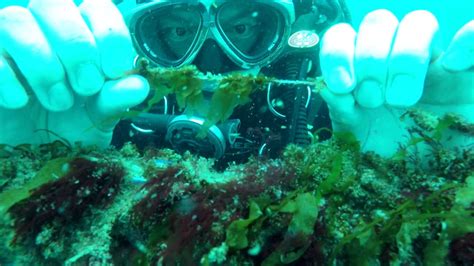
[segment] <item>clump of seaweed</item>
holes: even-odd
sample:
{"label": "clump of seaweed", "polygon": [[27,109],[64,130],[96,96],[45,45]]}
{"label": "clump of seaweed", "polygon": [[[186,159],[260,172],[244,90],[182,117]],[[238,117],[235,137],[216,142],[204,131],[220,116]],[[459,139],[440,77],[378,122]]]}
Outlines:
{"label": "clump of seaweed", "polygon": [[[307,85],[312,87],[316,93],[327,86],[322,79],[315,79],[299,81],[291,80],[280,80],[262,75],[253,76],[234,73],[227,75],[213,75],[209,73],[205,74],[199,72],[195,66],[191,65],[179,68],[180,69],[171,68],[151,67],[149,63],[146,59],[142,58],[138,61],[137,68],[129,74],[139,74],[147,79],[152,90],[151,96],[147,102],[147,106],[142,110],[133,110],[121,115],[122,118],[129,118],[150,111],[152,107],[160,102],[163,97],[173,93],[176,97],[178,105],[187,115],[199,115],[205,118],[203,129],[200,133],[202,137],[206,129],[215,124],[227,120],[232,114],[235,108],[247,104],[250,100],[250,95],[256,92],[264,89],[271,83],[293,85]],[[213,94],[210,100],[205,98],[203,93],[204,87],[210,84],[212,85]]]}
{"label": "clump of seaweed", "polygon": [[[425,144],[432,152],[426,160],[427,165],[415,164],[416,150],[405,147],[398,157],[384,158],[371,153],[362,153],[355,137],[348,133],[334,133],[330,140],[322,142],[314,141],[306,147],[288,145],[279,159],[251,158],[246,164],[232,165],[223,172],[217,172],[212,169],[213,161],[188,154],[179,155],[170,150],[150,149],[141,153],[131,145],[124,147],[122,151],[107,153],[108,160],[79,162],[80,165],[94,165],[80,177],[68,173],[69,179],[54,180],[26,195],[21,201],[15,201],[10,213],[21,232],[16,231],[16,245],[30,248],[32,243],[24,240],[36,237],[36,247],[43,255],[57,247],[56,256],[45,257],[48,261],[65,259],[66,263],[112,262],[139,265],[162,264],[203,265],[315,265],[421,264],[432,265],[453,264],[472,265],[472,233],[474,229],[474,178],[471,173],[474,166],[474,153],[468,149],[449,149],[443,146],[444,129],[455,130],[437,117],[425,121],[439,121],[430,129],[415,125],[412,131],[414,140],[408,145]],[[116,183],[101,174],[112,172],[108,167],[118,161],[126,168],[128,175],[118,198],[105,193]],[[48,173],[59,173],[58,168],[69,156],[57,158],[40,174],[31,174],[42,176]],[[48,237],[63,238],[46,247],[37,242]],[[99,198],[89,198],[84,186],[94,188]],[[59,249],[72,240],[74,248]],[[102,243],[96,239],[106,239],[100,252],[95,252]],[[74,237],[62,235],[65,227]],[[94,209],[112,203],[110,207],[103,209]],[[25,171],[19,163],[17,172]],[[37,259],[39,254],[33,254],[32,260]],[[92,236],[87,233],[101,231]],[[7,188],[5,192],[16,192]],[[77,223],[76,218],[84,222]]]}
{"label": "clump of seaweed", "polygon": [[[323,265],[331,260],[340,263],[352,262],[362,264],[371,262],[390,263],[404,263],[410,261],[442,261],[458,254],[463,262],[469,261],[469,256],[464,256],[463,249],[469,247],[472,213],[469,209],[471,182],[466,175],[467,171],[461,167],[458,176],[439,185],[425,181],[408,186],[401,178],[405,173],[398,161],[385,160],[372,154],[360,154],[359,145],[350,134],[338,134],[330,141],[313,144],[307,147],[288,146],[282,159],[270,160],[251,159],[249,163],[234,167],[236,179],[212,184],[200,175],[208,174],[204,169],[196,171],[196,164],[207,165],[192,155],[179,156],[169,151],[149,151],[138,160],[144,165],[159,164],[144,171],[147,182],[143,187],[131,188],[130,192],[135,195],[136,202],[121,211],[121,236],[118,231],[113,232],[116,243],[110,246],[112,254],[122,254],[124,249],[129,249],[129,259],[139,266],[153,263],[178,263],[190,265],[244,264],[249,263],[264,265],[309,264],[317,262]],[[433,169],[418,180],[435,179],[439,169]],[[133,156],[140,156],[134,152],[126,152],[127,160],[133,160]],[[455,157],[459,165],[468,166],[461,158]],[[163,165],[168,158],[174,159]],[[230,171],[221,174],[230,175]]]}
{"label": "clump of seaweed", "polygon": [[96,153],[92,147],[84,147],[77,144],[74,148],[61,141],[58,140],[53,142],[36,146],[29,144],[21,144],[16,146],[4,145],[0,144],[0,182],[3,186],[0,189],[0,214],[4,214],[12,205],[19,201],[28,197],[33,190],[44,184],[57,179],[64,174],[67,169],[64,166],[76,156]]}
{"label": "clump of seaweed", "polygon": [[457,115],[452,113],[448,113],[441,117],[438,117],[425,111],[418,109],[410,109],[401,117],[408,116],[413,119],[417,126],[421,128],[422,130],[430,132],[431,131],[435,131],[435,137],[440,135],[446,129],[451,129],[456,131],[474,136],[474,124],[470,124],[463,118]]}
{"label": "clump of seaweed", "polygon": [[14,222],[15,236],[11,242],[12,246],[28,239],[34,239],[45,227],[50,226],[56,223],[53,238],[59,237],[61,228],[59,225],[69,225],[76,222],[88,212],[91,208],[101,206],[107,206],[114,198],[119,191],[119,187],[124,175],[124,169],[118,164],[111,162],[98,162],[84,158],[75,158],[69,164],[69,171],[65,175],[54,181],[44,184],[37,188],[26,198],[16,203],[7,210]]}
{"label": "clump of seaweed", "polygon": [[133,209],[132,217],[135,224],[149,235],[148,244],[154,255],[150,259],[151,263],[160,260],[167,262],[199,262],[205,251],[225,241],[226,237],[233,238],[232,233],[226,233],[225,228],[234,221],[247,215],[248,209],[247,203],[250,199],[264,196],[276,198],[273,192],[277,183],[291,182],[294,178],[290,172],[285,172],[279,163],[255,163],[253,166],[246,168],[247,174],[243,178],[221,184],[219,183],[211,184],[201,180],[196,184],[196,180],[185,175],[185,170],[174,166],[159,174],[142,187],[146,190],[146,195],[137,203]]}
{"label": "clump of seaweed", "polygon": [[353,173],[355,164],[352,155],[358,152],[358,145],[348,134],[345,139],[341,136],[335,144],[348,149],[346,157],[338,146],[322,146],[315,144],[309,153],[306,148],[295,146],[288,147],[284,160],[252,160],[239,168],[238,178],[222,183],[207,183],[204,178],[192,175],[201,173],[181,168],[187,163],[180,162],[151,178],[143,187],[145,195],[135,206],[131,216],[136,226],[144,233],[147,250],[144,260],[150,262],[175,262],[211,265],[224,262],[235,263],[253,262],[265,265],[274,265],[299,261],[324,260],[322,240],[327,232],[324,223],[326,210],[323,197],[332,198],[332,194],[343,193],[354,180],[355,176],[345,177],[348,173]]}
{"label": "clump of seaweed", "polygon": [[[375,172],[378,177],[373,183],[386,179],[396,183],[391,192],[378,194],[390,194],[399,195],[392,199],[393,205],[386,198],[383,205],[378,204],[374,212],[360,212],[361,216],[354,221],[351,232],[347,232],[334,248],[335,252],[330,257],[330,263],[349,261],[358,265],[365,265],[373,263],[386,263],[403,264],[415,261],[429,265],[444,265],[452,256],[448,256],[448,252],[462,254],[457,248],[469,246],[469,244],[457,246],[455,239],[465,239],[474,229],[474,210],[471,205],[474,201],[472,190],[473,180],[472,174],[474,156],[471,150],[458,147],[450,150],[444,147],[442,139],[447,128],[469,134],[469,129],[473,126],[464,122],[459,118],[449,115],[440,118],[418,110],[411,110],[406,114],[414,120],[415,124],[410,130],[413,134],[411,141],[390,160],[383,160],[372,154],[364,154],[361,161],[363,165],[369,165]],[[430,165],[418,165],[419,156],[416,149],[409,149],[421,143],[430,148],[431,157],[426,158]],[[364,184],[364,174],[354,183],[359,186]],[[345,203],[358,194],[353,192],[346,195]],[[375,202],[374,194],[370,193],[372,198],[366,198],[371,202]],[[467,262],[469,257],[463,257],[463,263]],[[389,189],[389,184],[382,186]]]}

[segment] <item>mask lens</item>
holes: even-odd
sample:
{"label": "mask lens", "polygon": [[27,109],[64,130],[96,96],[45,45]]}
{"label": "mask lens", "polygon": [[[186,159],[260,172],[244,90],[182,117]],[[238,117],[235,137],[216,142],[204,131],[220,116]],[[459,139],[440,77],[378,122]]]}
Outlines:
{"label": "mask lens", "polygon": [[220,7],[217,14],[217,20],[221,33],[228,44],[233,49],[238,53],[245,57],[246,61],[252,61],[264,57],[275,50],[280,43],[283,36],[285,26],[283,17],[273,8],[264,4],[239,1],[238,3],[234,2],[228,2]]}
{"label": "mask lens", "polygon": [[138,24],[137,33],[137,38],[142,45],[144,52],[151,58],[163,65],[171,66],[180,64],[187,56],[197,39],[198,34],[202,26],[202,19],[199,10],[195,7],[184,5],[173,5],[154,10],[143,16]]}

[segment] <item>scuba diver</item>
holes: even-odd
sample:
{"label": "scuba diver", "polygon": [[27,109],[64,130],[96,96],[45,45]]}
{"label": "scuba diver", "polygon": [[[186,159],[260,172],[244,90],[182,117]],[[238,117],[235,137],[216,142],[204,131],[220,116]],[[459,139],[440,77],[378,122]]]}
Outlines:
{"label": "scuba diver", "polygon": [[[438,27],[437,17],[427,11],[420,10],[409,13],[400,21],[389,11],[379,9],[366,15],[357,31],[351,26],[348,9],[343,0],[257,0],[253,1],[167,0],[154,1],[126,0],[112,2],[107,0],[67,1],[63,0],[30,0],[27,7],[7,6],[0,10],[0,127],[0,143],[11,145],[49,143],[57,139],[106,147],[111,143],[118,146],[129,140],[140,146],[170,147],[179,151],[190,150],[197,154],[226,160],[244,160],[251,154],[273,157],[287,144],[308,145],[311,140],[309,133],[316,128],[332,126],[334,131],[351,131],[361,143],[362,149],[387,156],[394,153],[399,146],[408,141],[408,125],[399,119],[408,107],[420,107],[438,114],[453,112],[472,120],[474,112],[472,48],[474,44],[474,20],[461,27],[446,50],[441,52],[433,46]],[[148,82],[141,76],[129,74],[137,53],[155,66],[176,67],[192,64],[204,73],[223,74],[238,72],[257,74],[288,80],[301,80],[322,75],[329,88],[321,92],[322,99],[310,87],[270,84],[265,91],[254,94],[250,103],[237,109],[229,120],[210,128],[205,139],[194,137],[206,117],[182,115],[173,96],[166,97],[148,113],[119,122],[117,117],[125,111],[142,103],[152,96]],[[472,137],[456,135],[449,140],[468,145],[474,142]],[[215,89],[211,84],[203,87],[203,93],[210,97]],[[453,90],[446,98],[446,86]]]}
{"label": "scuba diver", "polygon": [[[335,0],[325,1],[289,1],[154,1],[133,2],[123,12],[136,48],[140,55],[151,61],[155,66],[180,67],[189,64],[195,65],[202,73],[223,74],[236,72],[254,74],[260,74],[284,80],[303,80],[320,75],[318,53],[320,36],[333,24],[350,21],[344,1]],[[240,161],[254,155],[275,157],[288,142],[300,145],[309,145],[311,125],[330,127],[329,119],[321,97],[306,85],[296,86],[269,84],[266,90],[251,95],[251,103],[237,108],[229,120],[209,128],[205,138],[196,138],[205,120],[204,116],[192,116],[180,114],[175,97],[167,97],[152,111],[132,119],[121,121],[115,131],[112,143],[117,146],[129,139],[139,146],[169,147],[180,152],[187,151],[225,161]],[[216,85],[212,84],[203,88],[205,97],[211,97]],[[119,6],[128,4],[119,2]]]}

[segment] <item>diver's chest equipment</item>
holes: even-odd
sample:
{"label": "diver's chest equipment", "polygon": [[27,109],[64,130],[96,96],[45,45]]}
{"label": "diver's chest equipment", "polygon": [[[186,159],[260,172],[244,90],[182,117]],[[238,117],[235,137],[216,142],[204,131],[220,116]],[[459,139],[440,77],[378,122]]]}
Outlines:
{"label": "diver's chest equipment", "polygon": [[[125,17],[138,52],[155,64],[166,67],[177,67],[192,63],[207,40],[214,41],[227,57],[238,67],[242,69],[260,68],[263,74],[281,79],[302,80],[319,74],[318,50],[320,37],[330,25],[339,22],[348,21],[349,17],[343,0],[270,0],[236,1],[217,0],[213,1],[187,0],[166,0],[137,2],[130,0],[124,0],[122,4],[127,9]],[[176,102],[170,97],[163,100],[160,108],[149,114],[142,114],[131,121],[131,130],[135,135],[154,136],[179,151],[189,150],[210,157],[221,158],[227,155],[247,156],[252,153],[263,155],[270,152],[274,147],[269,140],[281,139],[278,145],[283,146],[288,143],[294,143],[302,145],[309,143],[308,124],[312,123],[321,103],[320,98],[316,97],[307,86],[288,87],[270,85],[266,92],[255,97],[252,104],[243,108],[226,122],[209,127],[204,138],[195,138],[202,130],[204,118],[197,116],[189,116],[177,111]],[[217,59],[209,58],[209,62]]]}

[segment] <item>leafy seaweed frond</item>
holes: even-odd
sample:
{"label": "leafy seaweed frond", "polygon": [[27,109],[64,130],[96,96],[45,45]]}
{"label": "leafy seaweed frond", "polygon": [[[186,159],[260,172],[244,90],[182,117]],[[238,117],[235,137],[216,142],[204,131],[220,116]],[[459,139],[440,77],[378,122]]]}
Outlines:
{"label": "leafy seaweed frond", "polygon": [[[233,73],[226,75],[215,75],[202,73],[193,65],[175,68],[151,67],[148,61],[142,58],[138,61],[137,68],[129,73],[141,75],[147,79],[151,88],[151,95],[147,101],[145,109],[139,110],[131,110],[112,118],[114,120],[128,118],[132,118],[142,113],[148,112],[166,96],[173,93],[176,97],[179,108],[189,115],[199,115],[207,118],[199,135],[203,137],[208,128],[217,123],[227,120],[231,115],[236,107],[246,104],[250,101],[250,95],[256,91],[265,88],[270,83],[290,85],[304,85],[312,87],[314,92],[318,93],[322,89],[327,88],[325,82],[320,78],[305,80],[281,80],[261,75],[254,76],[237,73]],[[202,94],[205,87],[212,87],[213,95],[209,103]]]}
{"label": "leafy seaweed frond", "polygon": [[[474,210],[466,209],[474,200],[471,186],[474,186],[474,177],[471,177],[465,186],[458,184],[449,184],[434,192],[432,194],[420,201],[410,199],[401,204],[394,210],[388,212],[386,216],[377,218],[368,223],[362,221],[360,225],[355,228],[354,232],[346,236],[338,243],[332,256],[331,261],[345,248],[352,260],[361,262],[356,265],[366,265],[372,260],[377,259],[380,254],[382,245],[395,242],[398,246],[398,256],[396,259],[402,258],[411,252],[411,246],[412,240],[416,238],[420,228],[424,228],[429,227],[429,222],[434,219],[441,220],[443,224],[447,225],[449,229],[443,229],[440,240],[432,240],[425,250],[425,261],[428,265],[441,265],[439,259],[445,257],[448,251],[448,244],[454,239],[468,232],[474,231]],[[454,192],[456,196],[453,207],[443,206],[438,206],[438,202],[450,192]],[[351,257],[351,251],[357,247],[359,251]],[[360,261],[361,257],[365,260]]]}
{"label": "leafy seaweed frond", "polygon": [[226,231],[226,241],[227,245],[231,248],[238,249],[242,249],[248,247],[248,240],[247,235],[250,225],[259,218],[262,217],[263,214],[259,207],[257,203],[253,201],[250,201],[250,206],[249,217],[246,219],[239,219],[232,222],[228,227]]}

